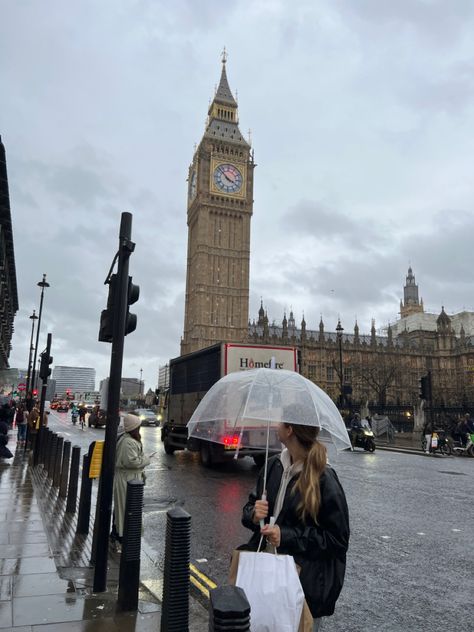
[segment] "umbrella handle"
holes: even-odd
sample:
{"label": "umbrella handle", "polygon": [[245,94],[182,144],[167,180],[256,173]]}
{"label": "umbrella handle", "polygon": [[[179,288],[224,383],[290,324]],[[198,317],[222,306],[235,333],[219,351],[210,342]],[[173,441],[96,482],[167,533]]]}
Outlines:
{"label": "umbrella handle", "polygon": [[[266,495],[266,491],[265,491],[262,493],[261,500],[265,500],[267,499]],[[265,525],[264,519],[261,519],[260,522],[260,528],[262,529]]]}

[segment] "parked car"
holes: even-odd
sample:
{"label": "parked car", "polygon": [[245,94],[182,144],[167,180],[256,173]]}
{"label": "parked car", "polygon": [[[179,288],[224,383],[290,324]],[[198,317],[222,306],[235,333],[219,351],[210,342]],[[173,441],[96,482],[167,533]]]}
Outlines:
{"label": "parked car", "polygon": [[148,409],[137,409],[132,412],[131,410],[132,414],[136,415],[140,418],[142,426],[149,426],[151,425],[156,426],[160,425],[157,414],[152,410]]}

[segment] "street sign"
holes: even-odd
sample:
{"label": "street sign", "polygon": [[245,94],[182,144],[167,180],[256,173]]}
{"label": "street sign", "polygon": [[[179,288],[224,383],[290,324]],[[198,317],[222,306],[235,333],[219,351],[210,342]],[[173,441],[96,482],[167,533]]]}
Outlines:
{"label": "street sign", "polygon": [[26,384],[24,383],[19,383],[17,387],[18,392],[19,391],[23,391],[26,390]]}

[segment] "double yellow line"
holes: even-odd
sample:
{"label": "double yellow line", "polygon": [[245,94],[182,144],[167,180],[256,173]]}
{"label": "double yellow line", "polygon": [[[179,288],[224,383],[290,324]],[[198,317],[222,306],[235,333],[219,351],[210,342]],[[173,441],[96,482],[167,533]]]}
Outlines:
{"label": "double yellow line", "polygon": [[190,580],[191,584],[197,588],[208,600],[209,597],[209,590],[217,587],[217,585],[203,573],[197,569],[197,567],[191,563],[189,564],[190,571]]}

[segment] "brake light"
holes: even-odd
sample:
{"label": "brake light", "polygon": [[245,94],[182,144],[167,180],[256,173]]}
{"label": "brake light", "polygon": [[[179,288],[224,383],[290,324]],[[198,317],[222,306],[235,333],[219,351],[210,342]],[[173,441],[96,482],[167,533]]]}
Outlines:
{"label": "brake light", "polygon": [[239,435],[227,435],[225,436],[224,436],[222,441],[223,441],[224,446],[233,446],[237,447],[239,443]]}

